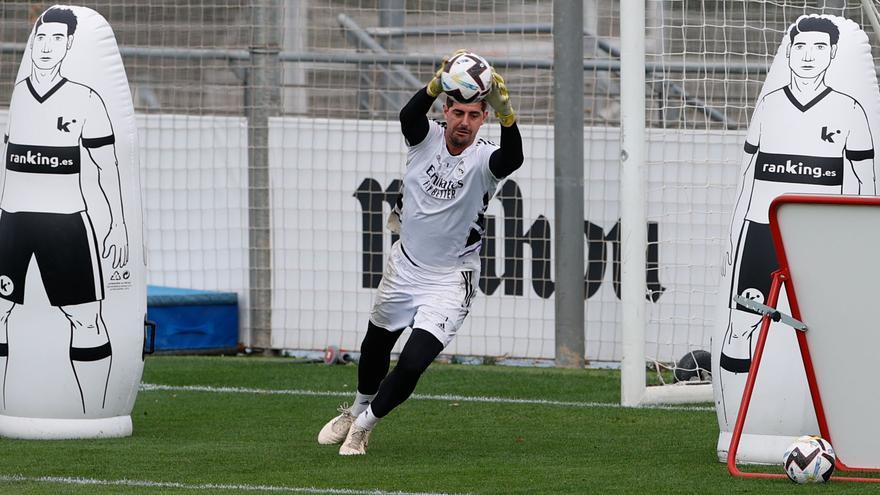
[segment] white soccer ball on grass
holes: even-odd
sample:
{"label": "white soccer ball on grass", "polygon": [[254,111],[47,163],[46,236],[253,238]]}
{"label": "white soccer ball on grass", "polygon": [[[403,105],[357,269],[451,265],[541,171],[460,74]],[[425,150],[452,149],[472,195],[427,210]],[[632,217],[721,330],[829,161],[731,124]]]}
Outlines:
{"label": "white soccer ball on grass", "polygon": [[787,475],[793,481],[798,484],[813,483],[821,483],[829,480],[834,470],[836,457],[831,444],[818,436],[803,436],[794,441],[786,451],[783,457],[783,465]]}
{"label": "white soccer ball on grass", "polygon": [[441,76],[441,83],[444,92],[455,101],[465,104],[481,101],[489,94],[492,86],[492,68],[484,58],[472,52],[464,52],[455,56],[447,62]]}

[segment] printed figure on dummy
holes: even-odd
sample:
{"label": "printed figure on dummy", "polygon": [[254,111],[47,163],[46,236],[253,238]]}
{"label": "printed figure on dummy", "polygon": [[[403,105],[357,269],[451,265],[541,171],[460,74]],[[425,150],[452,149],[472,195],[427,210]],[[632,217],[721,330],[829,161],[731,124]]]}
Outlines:
{"label": "printed figure on dummy", "polygon": [[[0,350],[3,393],[0,408],[7,409],[7,360],[22,359],[7,342],[11,317],[16,306],[24,304],[25,282],[32,256],[38,266],[50,304],[58,309],[70,324],[70,366],[77,385],[83,414],[104,408],[113,353],[102,309],[104,282],[100,257],[112,259],[112,268],[124,267],[128,262],[128,234],[125,222],[113,127],[101,96],[89,87],[65,78],[62,69],[65,58],[76,40],[77,17],[71,9],[52,7],[37,20],[32,40],[28,48],[32,64],[30,76],[16,82],[11,98],[8,128],[5,138],[5,175],[0,203]],[[111,218],[109,227],[92,222],[82,188],[82,168],[97,166],[97,181]]]}
{"label": "printed figure on dummy", "polygon": [[[729,242],[722,263],[723,276],[721,294],[725,299],[720,322],[713,339],[713,385],[721,434],[718,445],[719,458],[725,459],[760,326],[761,316],[732,300],[737,294],[764,304],[768,297],[772,274],[778,267],[767,217],[771,200],[784,193],[851,194],[875,194],[874,149],[871,124],[862,101],[876,109],[878,94],[867,37],[852,21],[830,16],[802,16],[790,27],[768,76],[751,120],[744,145],[742,174],[731,224]],[[778,463],[793,436],[819,433],[793,329],[774,323],[769,333],[765,355],[740,450],[743,461]],[[787,313],[789,303],[783,289],[777,307]],[[777,411],[786,409],[785,424]]]}

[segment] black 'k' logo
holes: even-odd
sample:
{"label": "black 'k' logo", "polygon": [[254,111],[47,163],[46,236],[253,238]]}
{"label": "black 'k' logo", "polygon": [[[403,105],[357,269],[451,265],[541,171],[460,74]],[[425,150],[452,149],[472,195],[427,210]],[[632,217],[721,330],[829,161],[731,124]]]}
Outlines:
{"label": "black 'k' logo", "polygon": [[68,122],[64,122],[63,116],[59,116],[57,120],[57,130],[60,131],[66,132],[70,133],[69,125],[76,122],[76,120],[73,120]]}
{"label": "black 'k' logo", "polygon": [[832,131],[829,132],[827,126],[823,126],[820,135],[822,140],[830,143],[834,143],[833,138],[835,134],[840,134],[840,130]]}

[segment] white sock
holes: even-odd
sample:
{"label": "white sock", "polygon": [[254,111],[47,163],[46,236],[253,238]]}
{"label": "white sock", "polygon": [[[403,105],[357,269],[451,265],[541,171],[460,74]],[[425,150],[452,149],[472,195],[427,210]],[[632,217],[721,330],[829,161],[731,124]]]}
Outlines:
{"label": "white sock", "polygon": [[357,392],[353,405],[349,408],[352,415],[357,416],[367,409],[374,398],[375,398],[376,394],[368,395]]}
{"label": "white sock", "polygon": [[367,429],[372,429],[380,419],[375,416],[372,411],[371,407],[368,408],[356,417],[355,424],[360,427]]}

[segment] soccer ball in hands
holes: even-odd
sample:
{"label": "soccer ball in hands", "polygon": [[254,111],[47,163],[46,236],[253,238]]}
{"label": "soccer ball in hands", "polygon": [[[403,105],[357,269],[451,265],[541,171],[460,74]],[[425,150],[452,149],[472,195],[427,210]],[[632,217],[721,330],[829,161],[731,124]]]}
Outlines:
{"label": "soccer ball in hands", "polygon": [[472,52],[464,52],[455,56],[447,62],[441,76],[441,83],[444,92],[455,101],[466,104],[480,101],[487,96],[491,89],[492,83],[492,68],[484,58]]}
{"label": "soccer ball in hands", "polygon": [[834,470],[836,457],[832,445],[818,436],[802,436],[795,440],[786,451],[783,457],[783,465],[787,475],[791,480],[799,484],[810,483],[821,483],[829,480]]}

